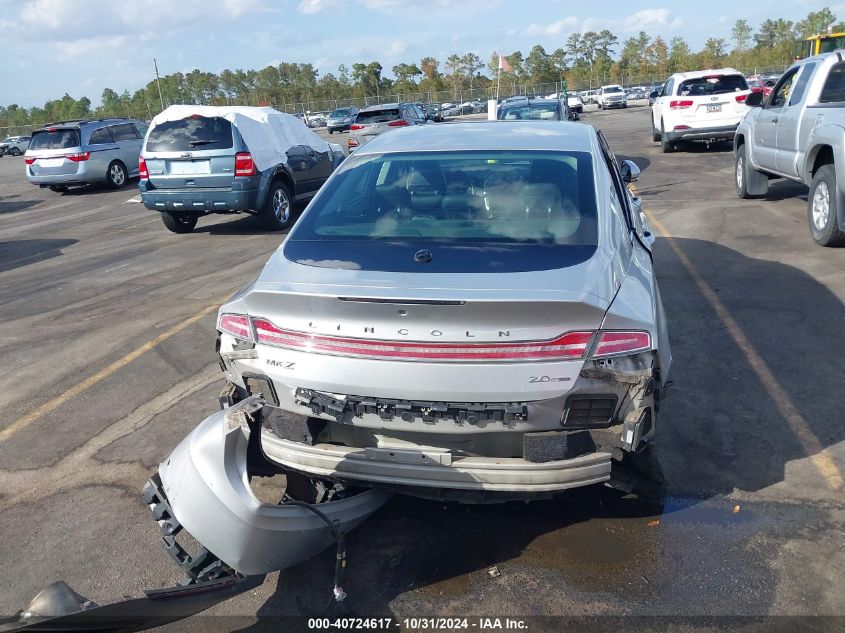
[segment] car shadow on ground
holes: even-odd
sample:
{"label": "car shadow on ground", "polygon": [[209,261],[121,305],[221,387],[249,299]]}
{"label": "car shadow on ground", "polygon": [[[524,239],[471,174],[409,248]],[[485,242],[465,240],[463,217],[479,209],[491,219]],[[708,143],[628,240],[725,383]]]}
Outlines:
{"label": "car shadow on ground", "polygon": [[802,183],[798,183],[790,180],[781,179],[783,180],[773,180],[769,182],[769,188],[765,196],[762,197],[766,200],[774,201],[792,198],[798,198],[806,201],[808,194],[808,187]]}
{"label": "car shadow on ground", "polygon": [[[203,225],[203,218],[200,218],[199,223],[192,233],[205,233],[213,235],[249,235],[276,234],[280,236],[286,235],[289,229],[281,231],[275,231],[264,226],[261,219],[255,215],[247,214],[229,216],[231,219],[227,221],[218,221],[209,224]],[[299,217],[306,205],[296,205],[294,208],[295,219]]]}
{"label": "car shadow on ground", "polygon": [[[736,341],[664,239],[657,239],[656,258],[673,348],[672,387],[658,417],[658,451],[668,483],[653,497],[622,496],[599,486],[572,491],[549,501],[481,506],[436,502],[398,496],[348,537],[351,565],[344,586],[351,597],[348,604],[331,606],[331,615],[393,616],[396,602],[418,606],[420,614],[442,613],[451,605],[483,604],[467,598],[497,593],[489,569],[518,578],[522,567],[540,571],[527,581],[535,587],[539,579],[619,598],[621,608],[646,611],[668,604],[685,604],[677,592],[688,593],[689,605],[711,604],[718,614],[746,608],[748,599],[763,614],[772,603],[779,572],[761,557],[736,556],[735,537],[750,543],[767,520],[736,514],[729,496],[737,490],[755,492],[783,482],[790,466],[790,486],[832,490],[841,474],[820,452],[845,440],[838,394],[841,389],[841,362],[845,354],[845,338],[840,335],[845,313],[841,300],[807,273],[779,262],[750,258],[722,245],[700,240],[676,238],[676,242],[700,271],[754,349],[755,359]],[[316,558],[279,574],[276,592],[259,609],[260,622],[243,630],[256,631],[279,625],[279,616],[321,615],[331,588],[334,551],[331,547]],[[671,525],[672,517],[688,517],[688,524],[710,524],[707,547],[701,547],[693,531],[648,530],[649,525]],[[752,369],[764,363],[774,380]],[[679,580],[687,572],[696,579],[688,586]],[[730,568],[713,573],[715,561]],[[513,586],[500,599],[513,600]],[[683,558],[690,571],[676,565]],[[756,587],[751,596],[742,587]]]}
{"label": "car shadow on ground", "polygon": [[28,265],[62,255],[62,249],[76,244],[79,240],[71,239],[37,239],[33,240],[20,240],[0,242],[0,273],[17,268],[23,267]]}
{"label": "car shadow on ground", "polygon": [[13,213],[19,212],[41,204],[42,200],[12,200],[16,198],[20,198],[20,194],[11,194],[13,195],[0,196],[0,214]]}
{"label": "car shadow on ground", "polygon": [[125,185],[120,188],[113,188],[105,183],[88,184],[76,187],[71,187],[62,192],[54,192],[59,195],[66,196],[80,196],[95,195],[118,192],[125,192],[135,196],[139,193],[137,185],[139,180],[136,176],[128,179]]}

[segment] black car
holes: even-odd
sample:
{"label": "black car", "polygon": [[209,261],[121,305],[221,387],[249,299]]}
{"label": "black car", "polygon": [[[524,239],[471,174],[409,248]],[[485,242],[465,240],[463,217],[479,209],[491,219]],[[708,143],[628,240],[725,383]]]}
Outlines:
{"label": "black car", "polygon": [[497,119],[506,121],[519,120],[545,120],[574,121],[579,119],[578,115],[570,110],[564,100],[556,99],[525,99],[502,104],[497,113]]}

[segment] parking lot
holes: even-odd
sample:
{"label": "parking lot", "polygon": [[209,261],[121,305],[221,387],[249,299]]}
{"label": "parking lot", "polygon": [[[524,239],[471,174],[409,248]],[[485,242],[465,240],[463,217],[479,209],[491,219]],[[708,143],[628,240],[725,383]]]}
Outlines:
{"label": "parking lot", "polygon": [[[845,351],[845,250],[817,247],[807,233],[806,187],[776,181],[767,199],[743,201],[735,198],[733,155],[727,143],[664,155],[651,139],[648,106],[585,114],[582,120],[602,128],[618,158],[632,158],[643,171],[636,186],[656,236],[655,259],[673,347],[672,388],[661,407],[658,450],[667,482],[663,493],[642,499],[592,487],[541,502],[480,506],[439,503],[398,496],[348,537],[347,602],[329,612],[365,616],[568,615],[843,615],[845,600],[840,573],[845,567],[845,427],[839,400]],[[121,190],[82,189],[62,195],[30,186],[24,178],[22,157],[0,157],[0,346],[4,368],[0,378],[0,557],[0,614],[13,614],[47,583],[60,578],[100,604],[179,581],[177,570],[159,544],[158,529],[138,492],[161,460],[203,418],[214,411],[223,381],[214,350],[216,307],[257,275],[283,235],[264,231],[252,217],[212,215],[202,219],[193,234],[175,235],[137,201],[137,181]],[[331,588],[333,549],[304,564],[272,575],[257,589],[212,609],[219,630],[247,629],[253,616],[320,614]],[[346,134],[323,137],[346,146]]]}

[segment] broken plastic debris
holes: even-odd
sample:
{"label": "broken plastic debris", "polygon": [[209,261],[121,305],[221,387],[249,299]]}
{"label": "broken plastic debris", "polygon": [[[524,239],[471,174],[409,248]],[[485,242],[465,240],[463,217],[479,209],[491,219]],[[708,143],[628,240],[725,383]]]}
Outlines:
{"label": "broken plastic debris", "polygon": [[495,567],[491,567],[488,571],[488,575],[492,578],[496,578],[501,576],[502,574],[498,567],[494,566]]}

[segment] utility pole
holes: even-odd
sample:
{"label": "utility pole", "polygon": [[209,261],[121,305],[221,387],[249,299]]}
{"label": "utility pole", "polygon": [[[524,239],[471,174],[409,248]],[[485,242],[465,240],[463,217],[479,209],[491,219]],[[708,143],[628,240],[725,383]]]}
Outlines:
{"label": "utility pole", "polygon": [[160,83],[159,71],[158,71],[156,59],[154,57],[154,63],[156,78],[157,85],[160,98],[161,105],[162,111],[165,109]]}

